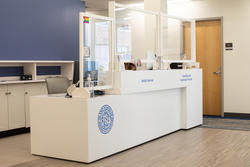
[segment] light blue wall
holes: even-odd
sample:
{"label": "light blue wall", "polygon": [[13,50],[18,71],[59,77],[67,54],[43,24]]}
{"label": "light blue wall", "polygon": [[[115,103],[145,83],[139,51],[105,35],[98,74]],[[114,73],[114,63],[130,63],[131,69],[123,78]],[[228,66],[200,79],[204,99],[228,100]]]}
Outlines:
{"label": "light blue wall", "polygon": [[0,0],[0,60],[78,60],[78,13],[85,11],[85,3],[79,0]]}

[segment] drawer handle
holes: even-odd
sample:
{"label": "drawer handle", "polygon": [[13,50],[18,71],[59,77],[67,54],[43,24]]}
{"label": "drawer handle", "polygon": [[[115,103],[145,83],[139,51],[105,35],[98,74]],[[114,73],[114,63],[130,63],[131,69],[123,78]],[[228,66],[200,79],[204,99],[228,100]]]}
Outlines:
{"label": "drawer handle", "polygon": [[11,92],[6,92],[5,95],[11,95]]}
{"label": "drawer handle", "polygon": [[29,92],[25,92],[26,96],[28,93]]}

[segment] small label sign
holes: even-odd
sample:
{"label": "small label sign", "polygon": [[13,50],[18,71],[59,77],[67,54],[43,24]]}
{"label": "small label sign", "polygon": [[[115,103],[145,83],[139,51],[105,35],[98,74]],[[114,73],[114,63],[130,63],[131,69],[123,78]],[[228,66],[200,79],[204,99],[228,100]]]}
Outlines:
{"label": "small label sign", "polygon": [[143,79],[142,78],[141,83],[153,83],[154,81],[154,79]]}
{"label": "small label sign", "polygon": [[82,17],[84,18],[84,22],[85,24],[89,24],[90,19],[88,19],[90,18],[86,16]]}
{"label": "small label sign", "polygon": [[90,48],[89,47],[85,47],[83,48],[84,56],[84,57],[89,58],[90,56]]}
{"label": "small label sign", "polygon": [[226,50],[229,51],[233,50],[233,43],[226,43],[225,46]]}
{"label": "small label sign", "polygon": [[182,75],[180,81],[185,82],[194,80],[192,78],[192,75],[190,74],[184,74],[186,75]]}

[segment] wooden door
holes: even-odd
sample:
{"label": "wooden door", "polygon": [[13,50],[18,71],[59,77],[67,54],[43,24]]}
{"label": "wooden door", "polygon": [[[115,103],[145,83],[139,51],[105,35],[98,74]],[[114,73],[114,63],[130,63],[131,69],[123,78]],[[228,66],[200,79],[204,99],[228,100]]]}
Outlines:
{"label": "wooden door", "polygon": [[186,57],[187,60],[191,60],[191,23],[189,22],[184,22],[183,25],[184,41],[184,53]]}
{"label": "wooden door", "polygon": [[222,66],[222,56],[221,51],[222,53],[221,24],[221,20],[215,20],[211,21],[196,21],[196,52],[197,62],[200,62],[200,66],[203,70],[203,115],[211,115],[220,116],[222,112],[222,72],[221,74]]}

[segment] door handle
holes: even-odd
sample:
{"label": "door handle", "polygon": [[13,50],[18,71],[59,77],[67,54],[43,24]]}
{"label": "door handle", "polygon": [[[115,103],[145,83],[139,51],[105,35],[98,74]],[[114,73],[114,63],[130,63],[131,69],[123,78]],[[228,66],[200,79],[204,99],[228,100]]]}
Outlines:
{"label": "door handle", "polygon": [[213,72],[213,74],[218,75],[222,74],[221,73],[221,67],[219,67],[217,72]]}

